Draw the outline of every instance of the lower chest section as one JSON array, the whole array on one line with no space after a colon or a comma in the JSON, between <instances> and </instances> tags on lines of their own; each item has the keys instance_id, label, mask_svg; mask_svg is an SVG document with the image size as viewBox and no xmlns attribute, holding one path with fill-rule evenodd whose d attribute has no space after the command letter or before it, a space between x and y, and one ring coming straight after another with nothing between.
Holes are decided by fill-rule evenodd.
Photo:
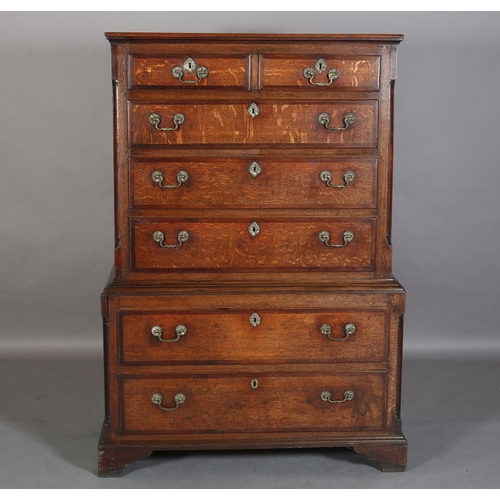
<instances>
[{"instance_id":1,"label":"lower chest section","mask_svg":"<svg viewBox=\"0 0 500 500\"><path fill-rule=\"evenodd\" d=\"M215 293L204 292L163 293L110 296L108 360L112 369L108 372L114 434L124 440L149 439L190 441L193 434L206 436L250 433L263 436L269 433L306 433L322 432L333 435L384 434L394 430L398 369L394 361L397 355L400 326L399 312L391 305L394 301L390 294L365 292L359 293L299 292L287 290L247 291L222 289Z\"/></svg>"}]
</instances>

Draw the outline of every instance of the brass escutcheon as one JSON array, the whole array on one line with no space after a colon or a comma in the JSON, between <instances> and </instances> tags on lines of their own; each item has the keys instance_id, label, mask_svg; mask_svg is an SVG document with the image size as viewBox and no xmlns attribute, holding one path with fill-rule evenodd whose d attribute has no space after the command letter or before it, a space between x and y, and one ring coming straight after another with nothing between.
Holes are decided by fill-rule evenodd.
<instances>
[{"instance_id":1,"label":"brass escutcheon","mask_svg":"<svg viewBox=\"0 0 500 500\"><path fill-rule=\"evenodd\" d=\"M256 327L261 323L261 319L257 312L253 312L249 318L250 325L251 324L254 328Z\"/></svg>"}]
</instances>

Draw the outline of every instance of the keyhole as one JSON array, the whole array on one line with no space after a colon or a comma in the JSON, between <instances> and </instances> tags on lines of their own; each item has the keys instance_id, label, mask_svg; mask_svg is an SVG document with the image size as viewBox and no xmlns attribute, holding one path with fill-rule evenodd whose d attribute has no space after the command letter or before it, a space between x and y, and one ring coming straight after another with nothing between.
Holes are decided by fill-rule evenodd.
<instances>
[{"instance_id":1,"label":"keyhole","mask_svg":"<svg viewBox=\"0 0 500 500\"><path fill-rule=\"evenodd\" d=\"M251 388L254 390L258 388L259 384L258 380L256 379L252 379L250 383Z\"/></svg>"},{"instance_id":2,"label":"keyhole","mask_svg":"<svg viewBox=\"0 0 500 500\"><path fill-rule=\"evenodd\" d=\"M257 327L260 324L261 320L260 316L256 313L254 313L249 317L249 321L253 327Z\"/></svg>"},{"instance_id":3,"label":"keyhole","mask_svg":"<svg viewBox=\"0 0 500 500\"><path fill-rule=\"evenodd\" d=\"M258 222L253 222L248 228L249 234L253 237L254 237L260 233L260 226L256 223Z\"/></svg>"},{"instance_id":4,"label":"keyhole","mask_svg":"<svg viewBox=\"0 0 500 500\"><path fill-rule=\"evenodd\" d=\"M195 61L191 58L187 58L185 62L184 63L184 69L189 73L191 73L195 68L196 70L196 65Z\"/></svg>"},{"instance_id":5,"label":"keyhole","mask_svg":"<svg viewBox=\"0 0 500 500\"><path fill-rule=\"evenodd\" d=\"M256 177L260 174L261 170L262 170L260 166L257 162L254 162L250 165L249 170L250 174L255 178Z\"/></svg>"},{"instance_id":6,"label":"keyhole","mask_svg":"<svg viewBox=\"0 0 500 500\"><path fill-rule=\"evenodd\" d=\"M315 66L318 72L319 73L321 74L323 72L327 69L327 64L325 60L324 59L320 59L316 62Z\"/></svg>"}]
</instances>

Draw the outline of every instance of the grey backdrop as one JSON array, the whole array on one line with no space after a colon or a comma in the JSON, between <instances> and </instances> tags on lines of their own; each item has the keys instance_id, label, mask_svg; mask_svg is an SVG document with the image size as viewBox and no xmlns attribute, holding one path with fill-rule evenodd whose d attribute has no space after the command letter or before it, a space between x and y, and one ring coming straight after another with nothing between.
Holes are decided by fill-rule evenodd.
<instances>
[{"instance_id":1,"label":"grey backdrop","mask_svg":"<svg viewBox=\"0 0 500 500\"><path fill-rule=\"evenodd\" d=\"M500 172L499 102L500 74L500 13L403 13L399 12L201 13L2 13L0 17L0 487L13 488L499 488L500 346L498 315ZM112 107L109 46L103 31L130 31L373 33L404 33L407 39L400 45L396 105L393 241L394 273L408 291L402 402L404 431L409 441L408 473L381 475L365 457L343 449L159 453L130 467L123 479L97 479L97 442L104 413L100 307L99 297L113 262Z\"/></svg>"},{"instance_id":2,"label":"grey backdrop","mask_svg":"<svg viewBox=\"0 0 500 500\"><path fill-rule=\"evenodd\" d=\"M315 12L65 13L0 13L0 263L1 348L3 352L101 350L99 295L111 269L113 253L112 146L112 105L109 46L102 32L106 31L277 32L304 33L404 33L406 39L400 46L396 92L396 112L393 237L395 274L409 292L405 336L405 352L439 352L500 349L498 330L500 229L500 169L499 104L500 70L500 13Z\"/></svg>"}]
</instances>

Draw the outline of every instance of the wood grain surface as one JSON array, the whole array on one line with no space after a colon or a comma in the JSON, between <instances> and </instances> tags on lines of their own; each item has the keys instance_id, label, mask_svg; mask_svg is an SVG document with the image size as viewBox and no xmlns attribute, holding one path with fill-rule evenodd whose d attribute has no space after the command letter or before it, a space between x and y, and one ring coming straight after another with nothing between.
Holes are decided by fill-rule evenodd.
<instances>
[{"instance_id":1,"label":"wood grain surface","mask_svg":"<svg viewBox=\"0 0 500 500\"><path fill-rule=\"evenodd\" d=\"M301 55L276 55L260 54L260 88L265 89L294 88L308 89L315 92L342 91L379 91L380 58L375 56L367 56L363 57L343 55L341 58L330 55L324 55L320 53L327 66L321 73L314 67L319 59L320 55L314 57ZM315 75L312 81L328 85L329 81L327 75L329 70L336 69L339 76L329 85L320 86L312 84L304 75L304 68L310 68L314 71Z\"/></svg>"},{"instance_id":2,"label":"wood grain surface","mask_svg":"<svg viewBox=\"0 0 500 500\"><path fill-rule=\"evenodd\" d=\"M249 88L250 77L249 70L249 56L226 56L222 55L214 56L203 56L203 48L198 48L197 53L188 55L195 61L196 67L191 73L183 69L187 57L176 55L166 55L162 57L144 57L136 56L130 58L130 88L147 87L174 88L190 86L204 87L243 88ZM181 67L184 73L181 79L196 83L183 83L171 73L174 67ZM201 67L205 67L208 71L208 76L199 81L195 71Z\"/></svg>"},{"instance_id":3,"label":"wood grain surface","mask_svg":"<svg viewBox=\"0 0 500 500\"><path fill-rule=\"evenodd\" d=\"M255 373L244 375L217 375L145 377L126 377L122 378L123 418L123 432L139 432L156 434L184 432L211 433L313 430L380 430L384 428L384 414L386 373L380 372L353 372L342 374L296 374L287 376ZM163 395L163 407L174 407L173 398L178 393L184 394L186 400L177 411L164 412L151 402L151 396L156 393ZM333 400L342 400L344 392L349 390L355 392L354 400L336 404L325 402L319 396L324 391L330 391ZM258 379L258 388L253 390L250 384L253 379Z\"/></svg>"},{"instance_id":4,"label":"wood grain surface","mask_svg":"<svg viewBox=\"0 0 500 500\"><path fill-rule=\"evenodd\" d=\"M157 103L129 103L129 145L208 145L266 145L280 144L291 146L321 145L325 147L355 147L374 148L377 144L378 102L374 100L359 101L331 101L318 103L270 102L255 101L261 112L253 119L246 110L254 101L247 99L243 102L226 102L196 103L192 101L167 104ZM176 131L160 131L148 122L149 116L154 113L159 114L162 119L158 127L173 128L173 115L184 114L185 120ZM343 118L348 113L355 114L355 122L343 131L328 130L317 120L321 113L328 113L330 117L329 127L344 127Z\"/></svg>"},{"instance_id":5,"label":"wood grain surface","mask_svg":"<svg viewBox=\"0 0 500 500\"><path fill-rule=\"evenodd\" d=\"M138 270L187 269L216 269L220 270L278 268L335 268L349 270L371 269L373 263L374 241L374 218L361 219L287 220L256 219L236 220L209 220L159 218L154 220L148 219L133 219L133 268ZM188 232L190 238L178 248L161 248L152 235L157 231L162 231L165 236L164 244L178 244L177 235L182 231ZM355 238L342 248L329 248L318 238L321 231L329 231L331 244L342 244L344 231L352 231ZM254 221L260 226L260 233L255 236L250 235L248 228Z\"/></svg>"},{"instance_id":6,"label":"wood grain surface","mask_svg":"<svg viewBox=\"0 0 500 500\"><path fill-rule=\"evenodd\" d=\"M166 157L148 160L131 159L130 170L131 201L134 207L157 208L279 208L370 208L376 207L377 158L312 159L304 158L274 158L257 155L253 158L212 158L194 157L190 159L179 159ZM189 177L179 188L162 188L151 178L154 171L160 171L164 178L162 185L178 185L177 174L181 171L187 172ZM329 187L319 178L322 171L331 172L330 184L345 186L344 175L349 171L354 173L355 179L342 189ZM249 167L256 161L261 171L255 178L249 171Z\"/></svg>"},{"instance_id":7,"label":"wood grain surface","mask_svg":"<svg viewBox=\"0 0 500 500\"><path fill-rule=\"evenodd\" d=\"M241 364L329 362L370 362L385 361L387 347L388 309L376 310L313 310L281 311L249 308L243 311L190 311L180 312L156 311L135 313L126 311L120 314L122 357L123 364L163 365L175 363L204 364ZM153 326L161 326L164 339L175 339L177 325L185 325L187 332L176 342L161 342L150 333ZM354 323L357 331L346 339L345 328L348 323ZM330 324L332 340L320 332L322 324ZM260 316L260 324L254 327L248 319L255 312Z\"/></svg>"}]
</instances>

